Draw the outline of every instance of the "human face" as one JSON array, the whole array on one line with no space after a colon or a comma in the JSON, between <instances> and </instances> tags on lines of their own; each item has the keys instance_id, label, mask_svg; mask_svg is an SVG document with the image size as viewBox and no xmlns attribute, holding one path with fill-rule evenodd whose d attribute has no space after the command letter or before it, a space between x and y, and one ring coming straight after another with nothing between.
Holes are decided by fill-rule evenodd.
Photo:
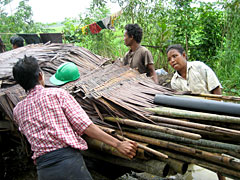
<instances>
[{"instance_id":1,"label":"human face","mask_svg":"<svg viewBox=\"0 0 240 180\"><path fill-rule=\"evenodd\" d=\"M167 55L168 57L168 61L169 63L175 70L180 71L186 68L187 63L186 59L186 55L184 51L183 54L179 53L176 49L173 49L169 51Z\"/></svg>"},{"instance_id":2,"label":"human face","mask_svg":"<svg viewBox=\"0 0 240 180\"><path fill-rule=\"evenodd\" d=\"M125 31L124 36L124 42L126 46L131 46L133 39L133 37L129 37L127 33L127 31Z\"/></svg>"},{"instance_id":3,"label":"human face","mask_svg":"<svg viewBox=\"0 0 240 180\"><path fill-rule=\"evenodd\" d=\"M16 45L12 45L13 50L14 49L18 48L18 46Z\"/></svg>"}]
</instances>

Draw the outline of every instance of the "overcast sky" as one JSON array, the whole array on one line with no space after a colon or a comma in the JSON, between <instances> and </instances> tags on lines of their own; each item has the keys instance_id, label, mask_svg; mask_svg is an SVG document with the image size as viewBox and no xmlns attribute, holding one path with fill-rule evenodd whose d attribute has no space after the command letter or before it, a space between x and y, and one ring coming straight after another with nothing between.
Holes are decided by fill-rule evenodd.
<instances>
[{"instance_id":1,"label":"overcast sky","mask_svg":"<svg viewBox=\"0 0 240 180\"><path fill-rule=\"evenodd\" d=\"M29 0L28 4L32 7L33 15L33 19L35 22L50 23L55 22L59 22L63 21L66 17L78 17L78 16L81 12L85 12L86 8L89 8L91 0ZM21 0L13 0L13 2L12 2L6 6L6 11L9 13L14 13L14 11L18 5L19 1ZM116 4L108 4L108 6L111 10L111 13L117 12L121 8Z\"/></svg>"},{"instance_id":2,"label":"overcast sky","mask_svg":"<svg viewBox=\"0 0 240 180\"><path fill-rule=\"evenodd\" d=\"M65 18L74 17L78 17L79 14L86 11L86 8L89 8L91 0L29 0L28 4L32 7L33 15L33 20L36 22L49 23L58 22L62 22ZM9 13L14 13L18 4L21 0L13 0L11 3L6 6L6 11ZM116 12L120 10L120 8L117 3L115 4L109 3L108 6L110 8L111 12L112 13ZM207 2L212 2L217 0L202 0L200 1Z\"/></svg>"}]
</instances>

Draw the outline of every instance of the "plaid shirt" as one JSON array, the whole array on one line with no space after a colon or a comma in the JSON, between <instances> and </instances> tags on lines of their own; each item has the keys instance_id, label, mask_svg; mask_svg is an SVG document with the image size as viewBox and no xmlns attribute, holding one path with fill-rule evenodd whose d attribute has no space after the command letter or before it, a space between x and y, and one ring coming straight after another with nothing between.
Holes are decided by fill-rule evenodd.
<instances>
[{"instance_id":1,"label":"plaid shirt","mask_svg":"<svg viewBox=\"0 0 240 180\"><path fill-rule=\"evenodd\" d=\"M48 152L61 148L69 146L76 149L85 150L88 148L86 142L80 137L83 133L86 128L92 123L88 116L74 98L74 97L64 90L59 88L45 88L38 84L35 88L30 91L25 99L17 104L17 105L14 109L14 118L18 125L21 132L26 136L28 140L31 145L31 148L34 153L32 157L34 160L38 157Z\"/></svg>"}]
</instances>

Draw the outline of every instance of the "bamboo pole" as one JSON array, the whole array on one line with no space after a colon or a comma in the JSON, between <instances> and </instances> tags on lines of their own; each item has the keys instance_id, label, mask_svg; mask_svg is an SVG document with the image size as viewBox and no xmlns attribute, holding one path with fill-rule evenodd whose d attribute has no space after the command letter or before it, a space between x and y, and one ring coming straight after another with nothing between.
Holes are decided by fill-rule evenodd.
<instances>
[{"instance_id":1,"label":"bamboo pole","mask_svg":"<svg viewBox=\"0 0 240 180\"><path fill-rule=\"evenodd\" d=\"M240 154L235 152L229 151L225 154L228 154L236 158L240 159Z\"/></svg>"},{"instance_id":2,"label":"bamboo pole","mask_svg":"<svg viewBox=\"0 0 240 180\"><path fill-rule=\"evenodd\" d=\"M226 150L215 148L211 148L203 146L196 145L192 144L178 143L182 145L183 145L197 149L213 153L223 154L229 152Z\"/></svg>"},{"instance_id":3,"label":"bamboo pole","mask_svg":"<svg viewBox=\"0 0 240 180\"><path fill-rule=\"evenodd\" d=\"M85 136L83 137L84 139L87 143L89 147L97 150L100 151L110 154L126 159L130 159L128 157L120 153L117 149L102 142L98 140L90 138L91 137Z\"/></svg>"},{"instance_id":4,"label":"bamboo pole","mask_svg":"<svg viewBox=\"0 0 240 180\"><path fill-rule=\"evenodd\" d=\"M191 144L195 145L208 147L217 149L216 148L224 150L228 150L240 153L240 146L238 145L226 143L218 142L219 141L204 140L206 139L193 140L185 138L172 135L169 135L161 132L153 131L142 129L138 128L140 129L122 128L126 131L152 137L155 138L166 140L173 142L178 142L187 144Z\"/></svg>"},{"instance_id":5,"label":"bamboo pole","mask_svg":"<svg viewBox=\"0 0 240 180\"><path fill-rule=\"evenodd\" d=\"M128 160L111 156L107 156L100 153L97 153L93 151L88 150L82 152L83 155L88 157L97 159L114 164L121 166L127 167L135 170L142 171L159 176L164 177L168 174L169 170L169 166L166 162L162 162L157 160L147 160L149 161L137 159Z\"/></svg>"},{"instance_id":6,"label":"bamboo pole","mask_svg":"<svg viewBox=\"0 0 240 180\"><path fill-rule=\"evenodd\" d=\"M211 121L215 121L227 123L233 123L240 124L240 118L238 117L229 116L223 115L212 114L203 112L196 112L187 110L183 110L174 108L164 107L157 107L155 108L146 108L146 110L162 115L172 117L184 118L195 119Z\"/></svg>"},{"instance_id":7,"label":"bamboo pole","mask_svg":"<svg viewBox=\"0 0 240 180\"><path fill-rule=\"evenodd\" d=\"M158 122L162 123L173 124L188 127L200 129L205 130L212 132L220 133L226 135L236 135L240 136L240 131L224 128L208 125L206 125L198 123L188 122L180 120L175 120L177 119L163 117L157 116L149 116L150 119L155 121Z\"/></svg>"},{"instance_id":8,"label":"bamboo pole","mask_svg":"<svg viewBox=\"0 0 240 180\"><path fill-rule=\"evenodd\" d=\"M218 127L223 128L229 129L233 130L240 131L240 126L239 124L229 123L225 123L213 121L209 121L207 122L204 120L197 120L191 119L192 124L193 123L197 123L196 122L200 124L206 124L206 125Z\"/></svg>"},{"instance_id":9,"label":"bamboo pole","mask_svg":"<svg viewBox=\"0 0 240 180\"><path fill-rule=\"evenodd\" d=\"M180 153L175 153L162 149L157 149L161 152L168 155L169 157L173 158L186 162L194 164L196 164L203 167L213 171L221 173L228 177L233 178L239 179L240 177L240 172L237 170L231 169L233 168L228 168L224 166L217 165L203 160L190 157L186 155L178 154Z\"/></svg>"},{"instance_id":10,"label":"bamboo pole","mask_svg":"<svg viewBox=\"0 0 240 180\"><path fill-rule=\"evenodd\" d=\"M151 148L147 147L144 145L140 143L137 143L137 147L146 151L157 156L157 157L165 159L166 158L168 158L168 156L157 151ZM117 134L114 133L117 131L112 130L112 129L100 126L99 127L107 133L108 133L114 136L123 141L126 140L131 141L131 140Z\"/></svg>"},{"instance_id":11,"label":"bamboo pole","mask_svg":"<svg viewBox=\"0 0 240 180\"><path fill-rule=\"evenodd\" d=\"M226 102L229 102L240 103L240 97L234 96L226 96L222 95L210 94L206 94L200 93L202 94L190 94L193 96L197 96L203 98L212 100L216 100L220 101L222 100Z\"/></svg>"},{"instance_id":12,"label":"bamboo pole","mask_svg":"<svg viewBox=\"0 0 240 180\"><path fill-rule=\"evenodd\" d=\"M119 123L131 126L136 127L147 129L159 131L183 137L193 139L199 139L202 137L198 134L197 134L181 131L159 126L150 124L148 123L144 123L131 120L127 119L123 119L111 117L106 117L103 119L113 122L119 122Z\"/></svg>"},{"instance_id":13,"label":"bamboo pole","mask_svg":"<svg viewBox=\"0 0 240 180\"><path fill-rule=\"evenodd\" d=\"M232 158L227 157L211 153L205 151L199 150L185 146L174 143L161 140L147 137L146 136L142 136L135 134L131 133L123 132L123 135L128 137L128 138L147 143L157 146L167 148L176 151L184 153L201 158L206 160L209 161L220 164L225 165L229 167L234 168L240 170L240 163L236 161ZM115 131L118 133L119 133L119 131Z\"/></svg>"},{"instance_id":14,"label":"bamboo pole","mask_svg":"<svg viewBox=\"0 0 240 180\"><path fill-rule=\"evenodd\" d=\"M156 124L164 127L168 127L173 129L177 129L179 130L191 132L203 135L215 136L213 135L217 136L221 136L221 134L212 132L210 132L203 130L191 128L182 126L169 124L163 123L158 123Z\"/></svg>"},{"instance_id":15,"label":"bamboo pole","mask_svg":"<svg viewBox=\"0 0 240 180\"><path fill-rule=\"evenodd\" d=\"M177 129L190 132L199 134L205 139L209 139L221 142L238 142L236 143L240 142L240 139L238 138L234 138L234 136L229 136L223 135L218 133L210 132L203 130L197 129L186 127L176 125L161 123L157 123L157 124L162 126L171 128L176 129Z\"/></svg>"},{"instance_id":16,"label":"bamboo pole","mask_svg":"<svg viewBox=\"0 0 240 180\"><path fill-rule=\"evenodd\" d=\"M169 171L168 176L175 176L177 173L175 170L170 167Z\"/></svg>"},{"instance_id":17,"label":"bamboo pole","mask_svg":"<svg viewBox=\"0 0 240 180\"><path fill-rule=\"evenodd\" d=\"M171 168L176 172L180 174L185 174L188 168L188 163L178 160L171 158L167 158L169 159L162 159L162 161L167 163L170 167Z\"/></svg>"},{"instance_id":18,"label":"bamboo pole","mask_svg":"<svg viewBox=\"0 0 240 180\"><path fill-rule=\"evenodd\" d=\"M139 143L137 143L137 147L138 147L154 155L155 155L160 158L167 159L168 157L168 156L162 153L159 153L159 152L155 150L145 146ZM116 134L116 137L124 141L125 140L130 140L126 138Z\"/></svg>"}]
</instances>

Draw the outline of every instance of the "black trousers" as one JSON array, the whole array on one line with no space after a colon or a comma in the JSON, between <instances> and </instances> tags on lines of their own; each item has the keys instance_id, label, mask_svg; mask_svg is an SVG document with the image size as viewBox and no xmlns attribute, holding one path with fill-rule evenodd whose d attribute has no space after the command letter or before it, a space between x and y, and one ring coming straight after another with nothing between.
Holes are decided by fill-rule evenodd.
<instances>
[{"instance_id":1,"label":"black trousers","mask_svg":"<svg viewBox=\"0 0 240 180\"><path fill-rule=\"evenodd\" d=\"M69 147L65 147L67 148L62 148L48 153L41 156L37 158L36 163L37 161L37 168L38 180L92 180L92 178L86 166L80 151Z\"/></svg>"}]
</instances>

